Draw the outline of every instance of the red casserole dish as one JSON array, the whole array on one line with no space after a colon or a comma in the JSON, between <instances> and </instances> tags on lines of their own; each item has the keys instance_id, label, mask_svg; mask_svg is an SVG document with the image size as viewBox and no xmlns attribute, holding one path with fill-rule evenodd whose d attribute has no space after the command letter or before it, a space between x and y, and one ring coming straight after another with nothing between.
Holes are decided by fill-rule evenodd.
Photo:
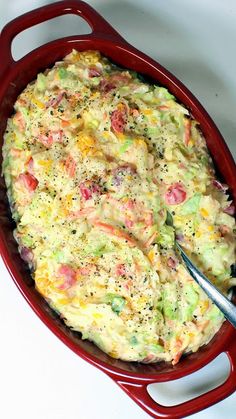
<instances>
[{"instance_id":1,"label":"red casserole dish","mask_svg":"<svg viewBox=\"0 0 236 419\"><path fill-rule=\"evenodd\" d=\"M98 13L87 4L78 0L65 0L35 10L19 17L6 25L1 34L0 39L1 62L0 67L0 138L2 143L7 120L12 113L14 103L17 97L29 82L36 78L38 73L53 65L55 61L60 60L74 48L80 51L91 49L98 50L117 64L145 75L166 87L188 108L195 119L199 122L219 174L229 186L232 196L236 202L236 184L235 180L236 168L232 157L222 137L214 123L195 97L188 90L185 86L159 64L136 49L125 41ZM34 283L26 266L19 256L16 243L12 233L14 226L10 214L4 181L1 177L0 186L0 250L4 261L15 283L34 311L50 329L56 335L73 351L91 364L99 368L112 378L126 393L154 418L182 418L218 402L228 396L236 390L236 332L228 322L224 323L220 330L209 344L203 347L195 353L183 357L177 365L173 366L168 363L145 365L114 360L100 350L90 342L81 340L79 334L71 331L63 323L34 288ZM156 403L149 395L147 388L148 384L178 379L198 370L207 364L222 352L226 353L229 359L231 367L229 376L223 384L212 390L194 399L175 406L167 407ZM34 25L64 14L75 14L84 18L89 24L92 30L91 34L79 36L72 36L56 40L39 47L18 61L14 61L11 54L11 44L14 37L22 31Z\"/></svg>"}]
</instances>

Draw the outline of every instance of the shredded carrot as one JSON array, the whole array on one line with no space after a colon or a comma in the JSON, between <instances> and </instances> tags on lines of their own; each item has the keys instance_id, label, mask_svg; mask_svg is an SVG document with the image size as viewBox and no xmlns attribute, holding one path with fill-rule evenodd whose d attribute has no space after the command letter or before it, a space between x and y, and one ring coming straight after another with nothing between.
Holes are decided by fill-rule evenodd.
<instances>
[{"instance_id":1,"label":"shredded carrot","mask_svg":"<svg viewBox=\"0 0 236 419\"><path fill-rule=\"evenodd\" d=\"M63 128L66 127L68 127L70 124L70 122L66 120L62 119L61 120L61 124Z\"/></svg>"},{"instance_id":2,"label":"shredded carrot","mask_svg":"<svg viewBox=\"0 0 236 419\"><path fill-rule=\"evenodd\" d=\"M185 129L184 134L184 142L186 146L188 146L190 142L191 132L191 120L189 119L185 119L184 125Z\"/></svg>"},{"instance_id":3,"label":"shredded carrot","mask_svg":"<svg viewBox=\"0 0 236 419\"><path fill-rule=\"evenodd\" d=\"M126 233L115 227L106 223L105 223L98 221L94 221L94 226L98 227L100 230L108 234L118 237L127 241L127 242L131 247L138 246L137 242Z\"/></svg>"},{"instance_id":4,"label":"shredded carrot","mask_svg":"<svg viewBox=\"0 0 236 419\"><path fill-rule=\"evenodd\" d=\"M93 212L94 212L95 208L93 207L89 207L76 211L72 212L71 211L69 215L70 217L71 218L77 218L85 216L87 216Z\"/></svg>"},{"instance_id":5,"label":"shredded carrot","mask_svg":"<svg viewBox=\"0 0 236 419\"><path fill-rule=\"evenodd\" d=\"M65 162L65 167L68 174L71 178L74 178L76 169L76 162L72 156L70 155L69 154Z\"/></svg>"},{"instance_id":6,"label":"shredded carrot","mask_svg":"<svg viewBox=\"0 0 236 419\"><path fill-rule=\"evenodd\" d=\"M146 248L147 248L152 244L155 239L157 235L157 234L156 230L145 243L144 246Z\"/></svg>"},{"instance_id":7,"label":"shredded carrot","mask_svg":"<svg viewBox=\"0 0 236 419\"><path fill-rule=\"evenodd\" d=\"M135 258L134 257L135 270L137 274L140 274L142 271L140 264L139 264L137 259Z\"/></svg>"},{"instance_id":8,"label":"shredded carrot","mask_svg":"<svg viewBox=\"0 0 236 419\"><path fill-rule=\"evenodd\" d=\"M169 106L163 105L157 107L159 108L157 109L162 110L168 110L169 108Z\"/></svg>"},{"instance_id":9,"label":"shredded carrot","mask_svg":"<svg viewBox=\"0 0 236 419\"><path fill-rule=\"evenodd\" d=\"M172 363L172 365L176 365L179 361L183 353L182 349L181 351L178 352L174 357Z\"/></svg>"}]
</instances>

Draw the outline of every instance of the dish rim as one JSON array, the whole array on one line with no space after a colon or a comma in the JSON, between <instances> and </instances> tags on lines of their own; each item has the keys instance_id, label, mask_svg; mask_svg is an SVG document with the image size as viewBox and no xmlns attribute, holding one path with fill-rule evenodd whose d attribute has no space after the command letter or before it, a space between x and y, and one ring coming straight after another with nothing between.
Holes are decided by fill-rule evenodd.
<instances>
[{"instance_id":1,"label":"dish rim","mask_svg":"<svg viewBox=\"0 0 236 419\"><path fill-rule=\"evenodd\" d=\"M236 186L235 182L236 168L228 148L213 121L198 101L186 87L170 73L159 64L129 44L99 15L87 4L78 0L65 0L35 10L17 18L4 27L0 37L0 46L3 58L0 68L0 77L5 81L0 88L0 103L4 122L12 108L11 104L4 102L4 97L8 87L13 88L14 93L6 94L6 98L12 94L16 96L23 90L19 86L19 74L25 71L34 61L38 62L50 54L54 56L59 47L70 52L76 43L85 49L105 49L120 57L117 61L123 61L122 54L126 54L132 60L131 65L136 67L135 62L139 61L146 71L144 72L160 83L161 79L164 85L186 106L190 109L194 117L199 121L196 115L200 115L204 125L204 130L209 130L208 134L215 140L222 153L223 162L227 163L227 177L231 177L231 187L236 200ZM100 360L82 348L76 346L68 336L63 333L49 316L33 297L32 293L15 268L10 257L2 226L0 232L1 243L0 249L4 262L14 281L21 292L34 311L49 328L72 350L90 363L98 367L114 379L137 403L141 405L140 396L134 386L140 385L143 400L146 385L151 383L176 379L197 371L212 360L222 352L226 352L230 360L231 366L231 372L228 380L221 386L212 391L212 401L200 397L204 408L225 397L226 390L228 395L236 389L236 332L229 323L225 322L219 331L207 346L199 348L197 355L201 352L200 359L194 360L192 366L182 358L177 367L172 367L170 372L160 372L145 374L132 371L125 371L116 366ZM11 53L11 43L16 34L35 24L49 19L53 17L70 13L74 13L86 19L94 31L88 35L74 36L52 41L32 51L17 62L13 60ZM178 405L193 413L199 410L193 410L193 406L188 402ZM170 408L172 417L184 417L175 415L181 414ZM96 45L102 48L87 48L87 45ZM142 406L150 415L154 414L143 405ZM212 343L216 339L215 347L211 349ZM232 386L232 379L235 379L235 387ZM221 387L221 393L214 391ZM230 341L235 339L235 345ZM158 72L159 78L154 77ZM57 55L62 57L67 54ZM131 68L125 64L125 68ZM128 389L132 386L132 392ZM114 59L105 53L109 58ZM190 354L188 358L195 354ZM11 85L15 83L15 87Z\"/></svg>"}]
</instances>

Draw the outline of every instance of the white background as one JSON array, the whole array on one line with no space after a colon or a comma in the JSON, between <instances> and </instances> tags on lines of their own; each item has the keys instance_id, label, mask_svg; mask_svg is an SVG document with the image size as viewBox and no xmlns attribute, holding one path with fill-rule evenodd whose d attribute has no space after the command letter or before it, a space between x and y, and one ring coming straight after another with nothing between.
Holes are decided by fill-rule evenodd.
<instances>
[{"instance_id":1,"label":"white background","mask_svg":"<svg viewBox=\"0 0 236 419\"><path fill-rule=\"evenodd\" d=\"M102 373L83 361L59 341L34 314L16 288L0 259L0 418L8 419L147 419L148 415L139 408L121 389ZM211 115L220 129L232 152L236 157L236 56L235 52L236 36L236 2L228 0L94 0L89 2L131 43L158 61L183 81L198 98ZM66 16L58 22L51 22L27 32L17 39L13 47L14 56L18 58L38 45L61 36L86 32L86 25L81 23L80 18ZM179 400L187 395L193 395L198 384L203 392L211 380L216 383L225 376L227 369L226 359L222 357L207 369L167 390L153 389L154 397L164 400ZM40 0L0 0L0 29L7 22L21 13L51 2ZM221 403L193 416L194 419L235 419L236 393Z\"/></svg>"}]
</instances>

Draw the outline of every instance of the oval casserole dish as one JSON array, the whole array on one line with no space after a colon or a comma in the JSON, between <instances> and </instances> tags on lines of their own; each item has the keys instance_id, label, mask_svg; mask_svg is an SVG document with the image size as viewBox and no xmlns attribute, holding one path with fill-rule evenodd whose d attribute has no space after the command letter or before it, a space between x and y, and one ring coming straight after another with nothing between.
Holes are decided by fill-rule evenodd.
<instances>
[{"instance_id":1,"label":"oval casserole dish","mask_svg":"<svg viewBox=\"0 0 236 419\"><path fill-rule=\"evenodd\" d=\"M1 60L0 69L1 86L0 91L0 107L1 111L0 128L1 146L8 117L12 114L14 104L18 96L28 83L37 77L38 73L53 65L74 49L79 51L92 50L98 50L118 65L143 74L169 90L183 105L187 107L192 115L199 123L217 170L224 180L229 186L232 197L236 200L236 188L235 179L236 171L233 159L223 139L212 120L193 95L179 81L160 65L137 50L126 42L110 25L87 4L81 1L72 0L52 4L28 13L12 21L3 29L0 39ZM204 346L195 353L186 356L175 366L165 363L150 365L144 365L119 361L113 359L101 351L93 344L80 338L79 334L73 332L64 325L34 288L34 283L26 266L19 256L17 246L12 234L14 226L10 216L4 183L1 177L0 224L0 250L5 263L14 281L35 312L50 329L69 347L80 356L106 373L120 385L137 403L153 417L179 418L192 414L221 400L236 390L236 332L228 322L224 323L220 330L209 344ZM225 383L211 391L180 405L168 407L160 405L152 400L147 391L147 384L177 379L198 370L223 352L227 352L231 365L230 375ZM35 50L16 62L11 57L11 42L18 33L34 25L60 15L73 13L83 17L93 29L92 33L88 35L67 37L49 43Z\"/></svg>"}]
</instances>

